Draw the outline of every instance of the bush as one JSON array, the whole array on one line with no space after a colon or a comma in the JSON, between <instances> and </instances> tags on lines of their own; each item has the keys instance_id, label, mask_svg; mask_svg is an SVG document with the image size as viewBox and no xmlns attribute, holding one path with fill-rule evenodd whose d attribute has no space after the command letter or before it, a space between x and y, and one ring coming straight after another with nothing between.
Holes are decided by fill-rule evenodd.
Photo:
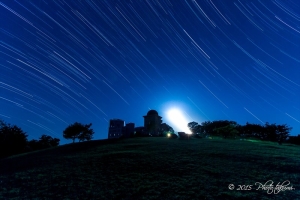
<instances>
[{"instance_id":1,"label":"bush","mask_svg":"<svg viewBox=\"0 0 300 200\"><path fill-rule=\"evenodd\" d=\"M34 139L29 141L28 144L29 150L33 151L47 148L54 147L59 145L60 139L56 138L52 138L51 136L43 135L38 139L40 140L36 140Z\"/></svg>"},{"instance_id":2,"label":"bush","mask_svg":"<svg viewBox=\"0 0 300 200\"><path fill-rule=\"evenodd\" d=\"M4 157L8 156L25 152L25 151L27 144L27 136L25 132L20 128L14 125L6 124L4 121L0 120L0 157Z\"/></svg>"},{"instance_id":3,"label":"bush","mask_svg":"<svg viewBox=\"0 0 300 200\"><path fill-rule=\"evenodd\" d=\"M174 134L169 134L171 135L167 138L173 139L177 139L178 137L178 135Z\"/></svg>"}]
</instances>

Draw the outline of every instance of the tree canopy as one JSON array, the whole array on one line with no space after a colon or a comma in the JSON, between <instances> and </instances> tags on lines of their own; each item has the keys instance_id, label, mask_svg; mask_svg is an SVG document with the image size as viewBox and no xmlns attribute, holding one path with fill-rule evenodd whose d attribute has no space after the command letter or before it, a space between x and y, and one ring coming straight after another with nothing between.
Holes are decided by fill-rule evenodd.
<instances>
[{"instance_id":1,"label":"tree canopy","mask_svg":"<svg viewBox=\"0 0 300 200\"><path fill-rule=\"evenodd\" d=\"M22 153L43 149L51 147L58 146L59 144L60 139L56 138L52 138L52 137L44 134L38 139L40 140L33 139L29 141L27 140L28 135L19 127L15 125L12 125L7 123L2 120L0 120L0 158Z\"/></svg>"},{"instance_id":2,"label":"tree canopy","mask_svg":"<svg viewBox=\"0 0 300 200\"><path fill-rule=\"evenodd\" d=\"M37 150L53 147L54 147L59 145L60 139L56 138L53 138L50 136L44 134L38 139L40 140L33 139L29 141L28 140L28 145L29 149L34 151Z\"/></svg>"},{"instance_id":3,"label":"tree canopy","mask_svg":"<svg viewBox=\"0 0 300 200\"><path fill-rule=\"evenodd\" d=\"M3 157L12 155L24 152L27 144L27 137L28 135L22 129L15 125L11 125L4 122L5 121L0 120L0 157Z\"/></svg>"},{"instance_id":4,"label":"tree canopy","mask_svg":"<svg viewBox=\"0 0 300 200\"><path fill-rule=\"evenodd\" d=\"M174 134L174 129L169 125L165 123L161 124L160 128L161 136L167 136L169 134Z\"/></svg>"},{"instance_id":5,"label":"tree canopy","mask_svg":"<svg viewBox=\"0 0 300 200\"><path fill-rule=\"evenodd\" d=\"M76 122L75 123L68 126L63 132L63 137L66 139L72 139L74 144L76 138L77 139L80 141L84 141L86 140L88 141L92 139L94 133L93 129L89 128L93 125L91 123L89 124L84 125L80 123Z\"/></svg>"},{"instance_id":6,"label":"tree canopy","mask_svg":"<svg viewBox=\"0 0 300 200\"><path fill-rule=\"evenodd\" d=\"M190 130L193 136L195 136L201 133L201 130L202 126L196 122L193 121L193 122L188 123L188 127Z\"/></svg>"},{"instance_id":7,"label":"tree canopy","mask_svg":"<svg viewBox=\"0 0 300 200\"><path fill-rule=\"evenodd\" d=\"M222 120L218 120L216 121L205 121L201 123L201 125L194 121L187 124L188 127L191 131L193 136L199 135L199 134L215 136L221 136L224 138L234 138L238 136L245 137L249 137L276 142L280 144L284 141L286 141L292 128L285 124L281 125L271 124L267 122L265 125L255 124L251 124L247 122L245 125L241 125L237 124L238 123L234 121Z\"/></svg>"}]
</instances>

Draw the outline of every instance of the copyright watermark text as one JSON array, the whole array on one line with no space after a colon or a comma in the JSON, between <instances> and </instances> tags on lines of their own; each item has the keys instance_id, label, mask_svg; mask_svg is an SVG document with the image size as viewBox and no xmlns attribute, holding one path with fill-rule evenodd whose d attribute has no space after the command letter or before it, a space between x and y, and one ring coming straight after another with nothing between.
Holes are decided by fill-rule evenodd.
<instances>
[{"instance_id":1,"label":"copyright watermark text","mask_svg":"<svg viewBox=\"0 0 300 200\"><path fill-rule=\"evenodd\" d=\"M229 190L238 190L242 191L257 190L262 190L267 192L267 194L277 194L282 191L287 191L295 190L295 189L291 184L289 180L286 180L281 183L282 182L278 182L275 186L274 183L274 181L270 180L264 183L258 182L257 182L253 185L239 185L229 184L228 187Z\"/></svg>"}]
</instances>

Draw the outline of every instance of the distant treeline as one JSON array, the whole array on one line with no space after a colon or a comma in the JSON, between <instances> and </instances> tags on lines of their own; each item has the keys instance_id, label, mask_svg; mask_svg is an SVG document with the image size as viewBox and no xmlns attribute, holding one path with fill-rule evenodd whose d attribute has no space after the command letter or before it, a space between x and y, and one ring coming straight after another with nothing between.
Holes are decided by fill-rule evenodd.
<instances>
[{"instance_id":1,"label":"distant treeline","mask_svg":"<svg viewBox=\"0 0 300 200\"><path fill-rule=\"evenodd\" d=\"M300 145L300 135L296 136L290 136L289 134L292 128L285 124L281 125L266 123L264 125L247 123L245 125L241 125L234 121L224 120L217 120L215 121L205 121L200 124L194 121L187 124L187 126L190 130L192 134L188 134L183 132L178 132L178 135L176 135L172 127L166 124L160 128L158 136L165 137L174 138L187 139L192 137L196 138L217 137L221 137L225 139L229 138L232 139L255 139L259 140L277 142L281 144L284 142ZM149 135L142 132L137 132L131 135L131 137L149 137ZM151 132L151 130L148 126L145 131Z\"/></svg>"},{"instance_id":2,"label":"distant treeline","mask_svg":"<svg viewBox=\"0 0 300 200\"><path fill-rule=\"evenodd\" d=\"M181 132L177 136L171 126L164 124L161 128L159 136L164 137L175 138L186 139L192 137L198 138L213 137L221 137L225 139L229 138L234 139L257 139L267 141L277 142L281 144L284 142L300 145L300 134L297 136L290 136L289 134L292 128L285 124L281 125L267 123L264 125L246 123L245 125L239 125L236 121L220 120L216 121L205 121L200 124L194 121L187 124L192 134L188 134ZM44 134L37 140L34 139L30 140L27 139L27 135L22 129L15 125L6 124L3 120L0 120L0 158L22 153L58 146L59 145L60 139L49 136ZM92 128L90 128L92 124L83 124L76 122L68 126L63 132L63 137L67 139L72 139L74 144L76 138L80 141L88 141L92 139L94 132ZM137 137L146 136L144 134L137 132L131 135L131 137Z\"/></svg>"},{"instance_id":3,"label":"distant treeline","mask_svg":"<svg viewBox=\"0 0 300 200\"><path fill-rule=\"evenodd\" d=\"M296 136L290 136L289 134L292 128L285 124L281 125L265 123L265 125L255 124L251 124L247 122L245 125L239 125L236 121L221 120L216 121L205 121L200 124L196 122L191 122L187 124L192 133L192 137L200 138L209 136L211 137L216 136L226 138L237 138L244 139L249 138L258 139L266 141L278 142L280 145L283 142L287 142L295 144L300 144L300 135ZM187 135L181 134L181 137L187 137Z\"/></svg>"},{"instance_id":4,"label":"distant treeline","mask_svg":"<svg viewBox=\"0 0 300 200\"><path fill-rule=\"evenodd\" d=\"M43 134L38 140L34 139L30 140L27 139L28 136L19 126L9 124L0 119L0 158L7 157L13 155L44 149L57 146L59 145L60 139L56 138ZM68 126L63 132L63 137L67 139L72 139L74 144L76 138L79 142L84 141L90 141L93 137L94 131L90 128L92 125L91 123L86 125L76 122Z\"/></svg>"},{"instance_id":5,"label":"distant treeline","mask_svg":"<svg viewBox=\"0 0 300 200\"><path fill-rule=\"evenodd\" d=\"M51 147L57 146L59 145L60 139L56 138L51 138L53 137L46 135L42 135L38 140L32 139L34 140L28 140L27 137L28 136L22 129L15 125L8 124L1 120L0 121L0 158L1 158L13 155L32 151L39 150Z\"/></svg>"}]
</instances>

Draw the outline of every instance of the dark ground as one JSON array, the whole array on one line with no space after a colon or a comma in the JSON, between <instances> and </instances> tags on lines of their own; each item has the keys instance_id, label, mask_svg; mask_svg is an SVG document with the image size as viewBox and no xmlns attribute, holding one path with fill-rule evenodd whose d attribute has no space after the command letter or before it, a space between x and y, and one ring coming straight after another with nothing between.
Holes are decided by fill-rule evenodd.
<instances>
[{"instance_id":1,"label":"dark ground","mask_svg":"<svg viewBox=\"0 0 300 200\"><path fill-rule=\"evenodd\" d=\"M102 140L70 144L35 152L15 156L0 160L0 199L144 199L279 199L300 199L300 147L288 144L279 145L275 143L268 142L215 139L192 139L186 140L162 138L133 138L113 141ZM293 186L294 190L278 191L265 190L259 189L259 183L264 184L271 179L274 187L287 179L290 183L288 187ZM239 190L238 185L243 185L243 189L252 184L245 190ZM232 190L228 189L229 184L234 184L235 188Z\"/></svg>"}]
</instances>

